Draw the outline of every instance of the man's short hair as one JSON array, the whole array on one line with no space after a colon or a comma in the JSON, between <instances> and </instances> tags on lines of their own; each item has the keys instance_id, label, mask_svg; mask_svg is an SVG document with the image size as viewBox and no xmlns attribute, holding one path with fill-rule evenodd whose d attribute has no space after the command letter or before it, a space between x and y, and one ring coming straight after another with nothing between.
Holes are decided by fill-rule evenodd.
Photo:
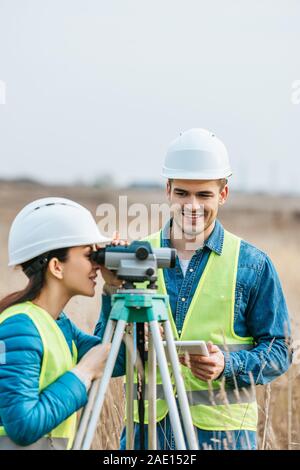
<instances>
[{"instance_id":1,"label":"man's short hair","mask_svg":"<svg viewBox=\"0 0 300 470\"><path fill-rule=\"evenodd\" d=\"M228 179L226 178L221 178L223 179L219 179L218 181L220 189L220 191L222 191L227 183L228 181Z\"/></svg>"},{"instance_id":2,"label":"man's short hair","mask_svg":"<svg viewBox=\"0 0 300 470\"><path fill-rule=\"evenodd\" d=\"M222 178L217 180L220 188L220 193L223 190L228 181L226 178ZM173 180L172 178L168 178L168 182L171 187L171 184Z\"/></svg>"}]
</instances>

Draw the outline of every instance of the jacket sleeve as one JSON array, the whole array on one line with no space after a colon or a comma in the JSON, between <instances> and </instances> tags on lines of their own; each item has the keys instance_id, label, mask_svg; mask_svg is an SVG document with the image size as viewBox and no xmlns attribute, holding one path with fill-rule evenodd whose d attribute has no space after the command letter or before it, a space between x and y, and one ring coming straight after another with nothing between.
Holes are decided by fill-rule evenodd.
<instances>
[{"instance_id":1,"label":"jacket sleeve","mask_svg":"<svg viewBox=\"0 0 300 470\"><path fill-rule=\"evenodd\" d=\"M0 326L0 340L5 346L5 356L0 366L0 420L10 438L19 445L23 446L30 445L55 428L69 416L86 404L87 400L87 393L84 384L71 372L67 372L41 392L39 390L39 382L43 353L42 341L34 324L28 316L21 314L5 320Z\"/></svg>"},{"instance_id":2,"label":"jacket sleeve","mask_svg":"<svg viewBox=\"0 0 300 470\"><path fill-rule=\"evenodd\" d=\"M290 334L290 324L288 312L284 296L278 275L270 259L266 256L264 265L255 285L250 297L247 310L247 324L250 334L254 338L256 345L252 350L248 351L245 350L236 352L225 353L225 363L224 376L227 383L234 385L235 379L238 387L245 387L253 384L258 385L267 383L286 372L291 362L291 354L289 349L289 345L291 341Z\"/></svg>"},{"instance_id":3,"label":"jacket sleeve","mask_svg":"<svg viewBox=\"0 0 300 470\"><path fill-rule=\"evenodd\" d=\"M111 296L107 295L102 295L102 306L99 319L97 324L95 328L95 334L99 337L101 342L102 342L109 316L111 309ZM124 343L122 342L117 358L112 376L117 377L122 376L126 374L126 355Z\"/></svg>"},{"instance_id":4,"label":"jacket sleeve","mask_svg":"<svg viewBox=\"0 0 300 470\"><path fill-rule=\"evenodd\" d=\"M101 343L101 342L98 336L94 335L90 335L84 332L77 327L74 323L70 321L71 322L73 339L76 345L78 353L78 358L77 362L79 362L82 357L92 348L97 345Z\"/></svg>"}]
</instances>

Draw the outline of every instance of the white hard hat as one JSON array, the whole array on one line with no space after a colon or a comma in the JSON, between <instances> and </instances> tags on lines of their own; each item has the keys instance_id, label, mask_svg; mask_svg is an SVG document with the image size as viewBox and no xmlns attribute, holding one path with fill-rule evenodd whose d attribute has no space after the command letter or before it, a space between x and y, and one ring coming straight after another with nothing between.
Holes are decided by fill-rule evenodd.
<instances>
[{"instance_id":1,"label":"white hard hat","mask_svg":"<svg viewBox=\"0 0 300 470\"><path fill-rule=\"evenodd\" d=\"M227 178L232 174L227 151L225 145L211 132L205 129L195 128L184 132L169 145L163 168L163 176L174 179L204 179L206 180Z\"/></svg>"},{"instance_id":2,"label":"white hard hat","mask_svg":"<svg viewBox=\"0 0 300 470\"><path fill-rule=\"evenodd\" d=\"M90 211L73 201L64 198L52 197L37 200L25 206L17 215L12 224L9 235L8 249L9 253L9 266L19 265L51 250L76 246L95 244L110 241L101 234L97 225Z\"/></svg>"}]
</instances>

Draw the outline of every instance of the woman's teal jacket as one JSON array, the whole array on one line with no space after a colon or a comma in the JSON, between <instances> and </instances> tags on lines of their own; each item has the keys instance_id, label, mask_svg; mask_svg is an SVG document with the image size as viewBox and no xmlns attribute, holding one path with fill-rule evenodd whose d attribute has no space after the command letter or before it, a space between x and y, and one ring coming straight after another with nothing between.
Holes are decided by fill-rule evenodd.
<instances>
[{"instance_id":1,"label":"woman's teal jacket","mask_svg":"<svg viewBox=\"0 0 300 470\"><path fill-rule=\"evenodd\" d=\"M43 347L41 339L35 325L27 315L19 314L4 321L0 327L0 358L0 426L4 426L7 434L13 441L19 445L25 446L33 443L56 427L69 416L87 403L87 394L85 386L72 372L67 372L39 394L39 380L43 354ZM63 312L56 322L63 332L71 351L73 339L78 349L78 361L92 347L100 343L100 339L96 336L89 335L78 329Z\"/></svg>"}]
</instances>

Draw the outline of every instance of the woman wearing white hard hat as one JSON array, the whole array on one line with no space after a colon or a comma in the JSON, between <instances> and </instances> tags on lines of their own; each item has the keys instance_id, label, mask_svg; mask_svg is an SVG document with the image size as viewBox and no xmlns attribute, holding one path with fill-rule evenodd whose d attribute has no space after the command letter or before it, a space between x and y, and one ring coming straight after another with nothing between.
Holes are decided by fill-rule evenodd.
<instances>
[{"instance_id":1,"label":"woman wearing white hard hat","mask_svg":"<svg viewBox=\"0 0 300 470\"><path fill-rule=\"evenodd\" d=\"M29 281L24 290L10 294L0 301L0 343L1 347L0 364L0 449L71 449L76 430L76 412L87 403L87 394L91 381L101 376L110 346L99 344L99 338L82 332L62 313L65 306L74 295L94 296L98 266L91 259L91 253L97 244L108 240L102 236L90 212L80 205L67 199L50 197L31 202L19 213L12 224L9 236L9 266L21 266Z\"/></svg>"}]
</instances>

